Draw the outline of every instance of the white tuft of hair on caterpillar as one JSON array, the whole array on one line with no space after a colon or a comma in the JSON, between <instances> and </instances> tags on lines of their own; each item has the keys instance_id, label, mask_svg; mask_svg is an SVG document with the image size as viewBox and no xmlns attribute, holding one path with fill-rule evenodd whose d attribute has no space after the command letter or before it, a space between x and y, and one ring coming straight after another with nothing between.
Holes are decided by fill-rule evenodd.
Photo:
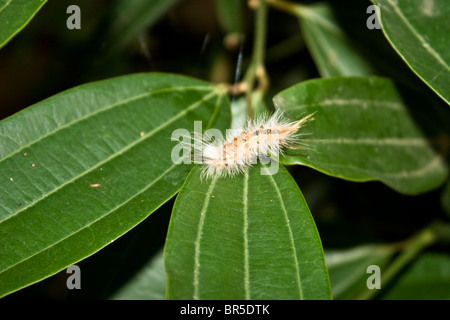
<instances>
[{"instance_id":1,"label":"white tuft of hair on caterpillar","mask_svg":"<svg viewBox=\"0 0 450 320\"><path fill-rule=\"evenodd\" d=\"M242 173L250 166L257 163L257 159L262 156L274 156L277 158L279 154L283 152L283 148L295 149L301 144L299 130L303 126L309 121L313 120L313 114L308 115L297 121L290 121L285 118L283 111L279 110L271 115L263 114L255 120L248 120L245 128L227 130L227 134L225 139L218 139L212 142L202 140L200 145L203 163L202 174L202 178L221 177L232 176Z\"/></svg>"}]
</instances>

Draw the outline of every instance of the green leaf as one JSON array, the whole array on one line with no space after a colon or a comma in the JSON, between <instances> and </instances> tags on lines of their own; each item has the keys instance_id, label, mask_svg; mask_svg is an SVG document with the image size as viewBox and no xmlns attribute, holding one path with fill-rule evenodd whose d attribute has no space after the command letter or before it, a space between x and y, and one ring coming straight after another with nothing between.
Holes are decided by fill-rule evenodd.
<instances>
[{"instance_id":1,"label":"green leaf","mask_svg":"<svg viewBox=\"0 0 450 320\"><path fill-rule=\"evenodd\" d=\"M193 129L194 120L203 120L203 127L227 128L230 121L229 103L223 88L195 79L173 75L156 73L131 75L84 85L53 96L0 122L0 189L2 196L0 211L0 297L40 280L94 253L135 226L174 195L180 188L189 170L190 165L175 165L171 158L171 151L174 146L170 136L174 130L180 128Z\"/></svg>"},{"instance_id":2,"label":"green leaf","mask_svg":"<svg viewBox=\"0 0 450 320\"><path fill-rule=\"evenodd\" d=\"M379 0L372 0L379 8L381 26L385 35L393 47L415 73L433 90L443 99L450 104L450 88L448 84L450 83L450 50L448 50L448 45L450 38L448 30L448 18L450 15L450 2L445 0L409 1Z\"/></svg>"},{"instance_id":3,"label":"green leaf","mask_svg":"<svg viewBox=\"0 0 450 320\"><path fill-rule=\"evenodd\" d=\"M374 72L370 63L364 56L357 44L351 40L340 26L339 22L336 17L330 4L326 3L318 3L310 6L295 6L295 12L299 18L302 31L308 48L322 77L345 76L355 75L354 76L372 75Z\"/></svg>"},{"instance_id":4,"label":"green leaf","mask_svg":"<svg viewBox=\"0 0 450 320\"><path fill-rule=\"evenodd\" d=\"M398 278L383 294L380 298L387 300L421 300L425 299L436 300L446 300L450 299L450 259L449 254L426 252L413 262Z\"/></svg>"},{"instance_id":5,"label":"green leaf","mask_svg":"<svg viewBox=\"0 0 450 320\"><path fill-rule=\"evenodd\" d=\"M112 16L112 22L109 28L106 43L106 47L113 52L115 52L122 49L135 39L136 39L148 29L152 27L166 12L176 4L180 0L119 0L115 5L114 12Z\"/></svg>"},{"instance_id":6,"label":"green leaf","mask_svg":"<svg viewBox=\"0 0 450 320\"><path fill-rule=\"evenodd\" d=\"M367 273L367 268L372 265L378 265L382 271L384 266L396 251L393 246L369 244L344 250L340 249L325 250L325 257L328 270L334 299L341 300L355 299L362 291L369 290L366 284L367 278L371 275Z\"/></svg>"},{"instance_id":7,"label":"green leaf","mask_svg":"<svg viewBox=\"0 0 450 320\"><path fill-rule=\"evenodd\" d=\"M27 25L34 16L47 1L48 0L0 0L0 49L4 46Z\"/></svg>"},{"instance_id":8,"label":"green leaf","mask_svg":"<svg viewBox=\"0 0 450 320\"><path fill-rule=\"evenodd\" d=\"M230 178L216 178L206 181L200 178L201 167L194 167L176 200L169 227L165 248L165 265L168 278L167 287L167 298L172 299L330 299L329 282L320 239L313 219L304 198L295 182L282 165L275 175L266 175L272 167L256 165L246 173Z\"/></svg>"},{"instance_id":9,"label":"green leaf","mask_svg":"<svg viewBox=\"0 0 450 320\"><path fill-rule=\"evenodd\" d=\"M308 123L301 133L305 134L302 140L303 148L295 150L287 150L281 161L286 164L302 164L332 176L355 181L365 181L376 180L381 181L399 192L407 194L416 194L436 188L444 182L448 173L448 168L443 156L436 149L443 146L433 146L432 143L443 141L440 137L443 133L436 129L425 134L422 127L415 123L418 119L406 105L393 83L388 79L373 77L350 77L344 78L317 79L303 82L288 89L275 96L274 101L276 107L285 110L287 117L297 119L311 113L315 113L315 120ZM424 122L429 115L423 114L419 119Z\"/></svg>"}]
</instances>

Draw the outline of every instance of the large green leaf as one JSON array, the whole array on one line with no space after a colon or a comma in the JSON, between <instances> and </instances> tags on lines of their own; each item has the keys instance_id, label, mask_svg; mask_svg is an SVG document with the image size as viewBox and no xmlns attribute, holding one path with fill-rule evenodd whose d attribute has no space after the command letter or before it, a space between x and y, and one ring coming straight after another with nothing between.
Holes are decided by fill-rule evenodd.
<instances>
[{"instance_id":1,"label":"large green leaf","mask_svg":"<svg viewBox=\"0 0 450 320\"><path fill-rule=\"evenodd\" d=\"M189 165L178 166L172 162L171 153L174 144L171 140L171 133L178 128L193 129L194 120L202 120L204 129L210 126L224 129L230 125L229 103L222 88L196 79L166 74L136 74L84 85L53 96L0 122L0 191L2 196L0 210L0 297L50 275L94 253L136 225L175 194L181 186L189 170Z\"/></svg>"},{"instance_id":2,"label":"large green leaf","mask_svg":"<svg viewBox=\"0 0 450 320\"><path fill-rule=\"evenodd\" d=\"M295 182L286 170L281 165L277 174L266 176L269 167L258 165L251 168L249 172L232 178L214 178L210 180L200 180L201 167L194 167L176 200L169 227L165 250L165 265L168 278L167 295L168 299L330 299L330 290L328 276L324 261L321 243L317 230L304 198Z\"/></svg>"},{"instance_id":3,"label":"large green leaf","mask_svg":"<svg viewBox=\"0 0 450 320\"><path fill-rule=\"evenodd\" d=\"M443 146L433 144L446 139L440 138L443 133L435 128L427 128L425 132L416 122L416 118L408 108L392 82L384 78L370 77L343 77L305 81L292 87L275 96L274 102L277 107L283 109L289 118L298 119L310 113L315 113L315 120L308 123L302 132L304 148L287 151L282 161L287 164L303 164L330 175L354 181L380 180L399 192L409 194L415 194L435 188L444 182L448 173L448 167L443 157L437 150ZM427 114L423 114L420 120L427 123Z\"/></svg>"},{"instance_id":4,"label":"large green leaf","mask_svg":"<svg viewBox=\"0 0 450 320\"><path fill-rule=\"evenodd\" d=\"M373 0L374 3L380 7L380 22L384 33L394 48L416 74L442 98L448 103L450 103L450 51L448 48L450 37L448 26L448 18L450 15L450 2L446 0L414 0L410 1L400 0Z\"/></svg>"},{"instance_id":5,"label":"large green leaf","mask_svg":"<svg viewBox=\"0 0 450 320\"><path fill-rule=\"evenodd\" d=\"M302 31L311 54L322 77L357 75L370 75L374 73L371 65L365 58L357 44L351 40L340 26L339 22L335 16L332 7L327 3L319 3L309 6L297 6L295 11L299 18Z\"/></svg>"},{"instance_id":6,"label":"large green leaf","mask_svg":"<svg viewBox=\"0 0 450 320\"><path fill-rule=\"evenodd\" d=\"M39 10L48 0L0 0L0 49L4 46L18 33L24 28Z\"/></svg>"}]
</instances>

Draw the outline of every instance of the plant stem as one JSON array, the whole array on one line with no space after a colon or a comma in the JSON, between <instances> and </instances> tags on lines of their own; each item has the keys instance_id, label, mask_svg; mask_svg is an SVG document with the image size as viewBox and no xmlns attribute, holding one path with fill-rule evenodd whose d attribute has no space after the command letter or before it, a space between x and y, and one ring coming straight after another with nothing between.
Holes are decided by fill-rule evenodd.
<instances>
[{"instance_id":1,"label":"plant stem","mask_svg":"<svg viewBox=\"0 0 450 320\"><path fill-rule=\"evenodd\" d=\"M433 231L433 227L429 226L413 237L405 242L403 251L399 255L388 267L385 271L381 273L381 279L380 279L382 286L385 286L392 281L393 278L409 263L425 248L435 242L436 237ZM376 290L365 290L355 298L361 300L367 300L372 298L380 292Z\"/></svg>"},{"instance_id":2,"label":"plant stem","mask_svg":"<svg viewBox=\"0 0 450 320\"><path fill-rule=\"evenodd\" d=\"M271 5L273 7L291 14L296 15L297 15L298 12L303 6L299 4L280 0L266 0L267 4Z\"/></svg>"},{"instance_id":3,"label":"plant stem","mask_svg":"<svg viewBox=\"0 0 450 320\"><path fill-rule=\"evenodd\" d=\"M267 90L268 84L268 79L264 64L267 30L267 18L268 8L265 0L259 0L256 10L254 29L255 31L252 56L249 67L244 78L244 81L247 85L246 99L247 101L247 115L251 118L253 117L252 98L253 89L255 84L255 81L258 80L258 86L257 90L264 92Z\"/></svg>"}]
</instances>

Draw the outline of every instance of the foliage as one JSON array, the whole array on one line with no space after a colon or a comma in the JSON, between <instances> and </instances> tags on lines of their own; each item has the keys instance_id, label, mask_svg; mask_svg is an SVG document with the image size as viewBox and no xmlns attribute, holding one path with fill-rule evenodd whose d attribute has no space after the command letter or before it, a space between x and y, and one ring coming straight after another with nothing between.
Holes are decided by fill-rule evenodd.
<instances>
[{"instance_id":1,"label":"foliage","mask_svg":"<svg viewBox=\"0 0 450 320\"><path fill-rule=\"evenodd\" d=\"M2 116L0 123L0 296L20 297L140 299L449 299L450 280L448 252L450 207L449 156L450 146L449 35L446 29L450 3L444 0L304 1L261 0L171 1L152 0L80 1L82 30L67 30L67 2L0 0L0 53ZM201 121L202 129L240 127L247 117L281 108L292 121L314 112L314 120L301 129L303 148L288 150L281 156L277 174L267 175L269 164L260 163L234 178L202 179L200 165L173 162L172 153L178 142L171 139L175 129L195 130L195 121ZM78 263L82 271L83 290L67 290L65 268ZM367 288L368 267L375 265L381 268L381 290Z\"/></svg>"}]
</instances>

